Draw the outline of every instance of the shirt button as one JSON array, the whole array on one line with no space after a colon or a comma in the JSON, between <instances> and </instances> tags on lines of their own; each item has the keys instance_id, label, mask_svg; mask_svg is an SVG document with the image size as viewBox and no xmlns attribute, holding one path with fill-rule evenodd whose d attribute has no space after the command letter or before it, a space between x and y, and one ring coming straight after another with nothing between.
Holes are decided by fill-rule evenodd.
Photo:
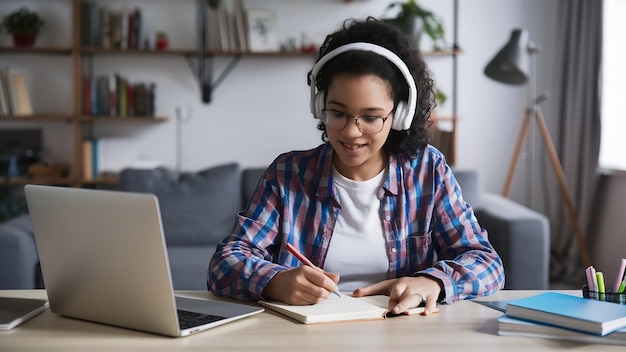
<instances>
[{"instance_id":1,"label":"shirt button","mask_svg":"<svg viewBox=\"0 0 626 352\"><path fill-rule=\"evenodd\" d=\"M391 251L392 253L396 253L397 251L397 249L396 248L392 248Z\"/></svg>"},{"instance_id":2,"label":"shirt button","mask_svg":"<svg viewBox=\"0 0 626 352\"><path fill-rule=\"evenodd\" d=\"M391 219L391 217L390 216L386 216L385 219L385 221L390 221Z\"/></svg>"}]
</instances>

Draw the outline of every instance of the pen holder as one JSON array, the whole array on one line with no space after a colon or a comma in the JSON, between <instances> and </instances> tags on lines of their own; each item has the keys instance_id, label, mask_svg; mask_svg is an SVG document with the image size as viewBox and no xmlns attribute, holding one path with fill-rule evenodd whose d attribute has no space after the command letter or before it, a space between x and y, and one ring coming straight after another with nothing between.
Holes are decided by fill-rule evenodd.
<instances>
[{"instance_id":1,"label":"pen holder","mask_svg":"<svg viewBox=\"0 0 626 352\"><path fill-rule=\"evenodd\" d=\"M609 302L621 304L626 304L626 293L612 293L610 289L607 293L602 293L594 291L590 291L587 285L584 285L582 288L583 297L589 299L599 300Z\"/></svg>"}]
</instances>

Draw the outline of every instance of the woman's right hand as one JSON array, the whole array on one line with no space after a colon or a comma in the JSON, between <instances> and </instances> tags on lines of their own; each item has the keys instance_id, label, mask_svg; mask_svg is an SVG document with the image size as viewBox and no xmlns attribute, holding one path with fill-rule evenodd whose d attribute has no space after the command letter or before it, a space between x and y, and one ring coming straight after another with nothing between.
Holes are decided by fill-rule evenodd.
<instances>
[{"instance_id":1,"label":"woman's right hand","mask_svg":"<svg viewBox=\"0 0 626 352\"><path fill-rule=\"evenodd\" d=\"M321 269L309 266L300 266L300 267L279 272L272 278L263 290L263 296L267 299L282 301L292 305L308 305L318 303L324 300L336 290L339 279L339 275L333 273L325 272Z\"/></svg>"}]
</instances>

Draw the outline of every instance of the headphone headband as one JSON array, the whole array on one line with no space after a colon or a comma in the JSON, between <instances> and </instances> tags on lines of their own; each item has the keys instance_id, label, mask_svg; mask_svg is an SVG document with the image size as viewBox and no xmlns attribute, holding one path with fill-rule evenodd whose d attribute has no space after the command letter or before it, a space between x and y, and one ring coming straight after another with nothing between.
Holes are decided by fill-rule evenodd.
<instances>
[{"instance_id":1,"label":"headphone headband","mask_svg":"<svg viewBox=\"0 0 626 352\"><path fill-rule=\"evenodd\" d=\"M340 46L332 50L321 58L314 66L311 72L311 81L310 86L311 92L310 109L315 118L321 119L324 102L323 92L316 92L316 86L317 76L319 72L326 63L333 58L347 51L370 51L384 57L398 68L407 82L409 88L408 101L405 103L399 103L396 109L393 120L392 129L399 130L406 130L410 128L417 102L417 90L414 79L404 61L391 51L381 46L375 44L363 42L356 42Z\"/></svg>"}]
</instances>

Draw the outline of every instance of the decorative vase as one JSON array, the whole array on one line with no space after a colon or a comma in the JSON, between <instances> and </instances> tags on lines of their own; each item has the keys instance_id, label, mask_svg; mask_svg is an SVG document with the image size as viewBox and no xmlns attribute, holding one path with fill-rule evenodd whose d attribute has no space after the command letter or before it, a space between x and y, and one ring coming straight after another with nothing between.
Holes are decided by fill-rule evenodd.
<instances>
[{"instance_id":1,"label":"decorative vase","mask_svg":"<svg viewBox=\"0 0 626 352\"><path fill-rule=\"evenodd\" d=\"M37 33L33 32L27 32L21 33L15 32L17 33L13 33L13 42L16 47L31 47L33 46L35 42L37 37Z\"/></svg>"}]
</instances>

